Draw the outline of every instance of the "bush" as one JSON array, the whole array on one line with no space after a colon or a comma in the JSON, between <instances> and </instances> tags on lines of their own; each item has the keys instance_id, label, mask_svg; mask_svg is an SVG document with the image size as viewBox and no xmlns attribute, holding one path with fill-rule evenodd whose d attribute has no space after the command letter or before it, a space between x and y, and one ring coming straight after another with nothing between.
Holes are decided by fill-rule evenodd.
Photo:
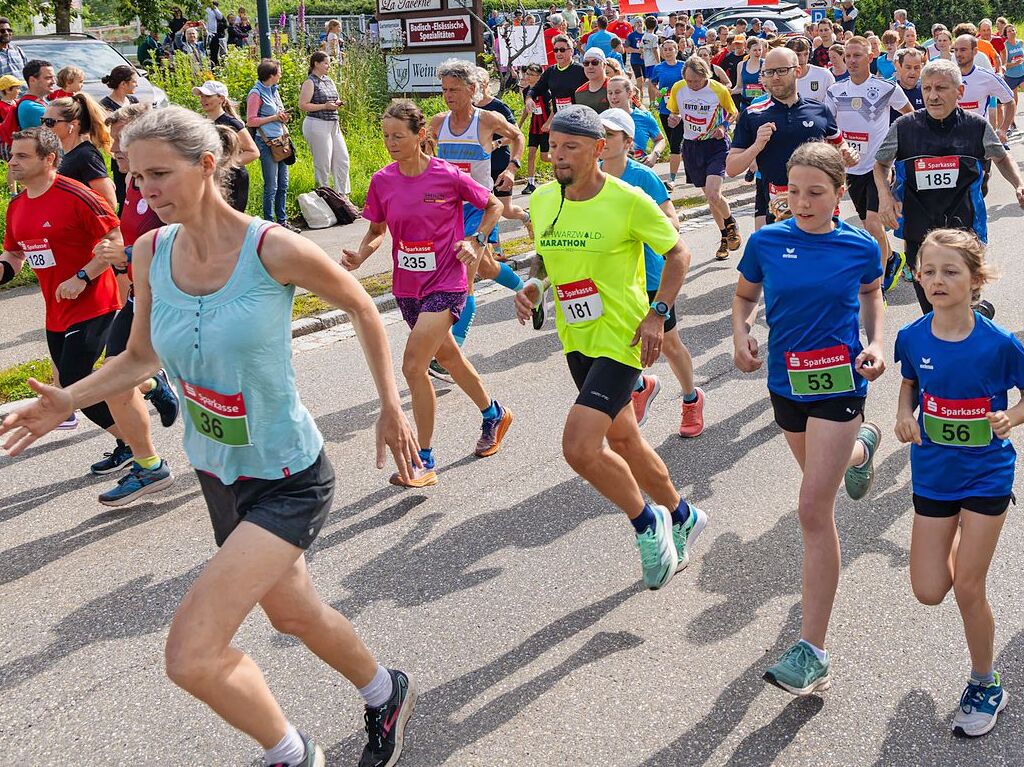
<instances>
[{"instance_id":1,"label":"bush","mask_svg":"<svg viewBox=\"0 0 1024 767\"><path fill-rule=\"evenodd\" d=\"M976 24L983 18L987 17L994 20L997 15L1005 14L1011 17L1018 17L1011 6L1016 6L1018 10L1024 11L1024 0L1014 0L1010 4L1000 3L995 10L989 0L948 0L940 5L924 0L905 0L897 4L880 0L860 0L857 6L859 13L856 30L861 33L871 29L879 35L888 28L892 21L892 11L897 8L905 8L908 12L908 18L916 25L919 42L931 38L930 30L933 23L944 23L951 29L954 25L963 21L970 21Z\"/></svg>"}]
</instances>

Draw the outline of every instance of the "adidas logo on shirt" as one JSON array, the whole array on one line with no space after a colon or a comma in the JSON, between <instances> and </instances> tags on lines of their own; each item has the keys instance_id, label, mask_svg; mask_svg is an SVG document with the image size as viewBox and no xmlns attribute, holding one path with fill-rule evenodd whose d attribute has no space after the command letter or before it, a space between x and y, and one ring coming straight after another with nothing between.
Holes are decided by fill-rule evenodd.
<instances>
[{"instance_id":1,"label":"adidas logo on shirt","mask_svg":"<svg viewBox=\"0 0 1024 767\"><path fill-rule=\"evenodd\" d=\"M44 228L50 228L51 226L50 222L48 221L47 221L41 226Z\"/></svg>"}]
</instances>

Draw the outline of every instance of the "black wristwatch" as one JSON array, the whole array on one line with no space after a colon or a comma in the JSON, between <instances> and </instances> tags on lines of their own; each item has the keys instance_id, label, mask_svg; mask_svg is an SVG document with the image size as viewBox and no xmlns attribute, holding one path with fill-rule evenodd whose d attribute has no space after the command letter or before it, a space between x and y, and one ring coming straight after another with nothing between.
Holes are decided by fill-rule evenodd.
<instances>
[{"instance_id":1,"label":"black wristwatch","mask_svg":"<svg viewBox=\"0 0 1024 767\"><path fill-rule=\"evenodd\" d=\"M510 163L515 165L517 169L521 168L521 164L520 160L516 159L512 159L511 158Z\"/></svg>"},{"instance_id":2,"label":"black wristwatch","mask_svg":"<svg viewBox=\"0 0 1024 767\"><path fill-rule=\"evenodd\" d=\"M85 282L86 286L91 284L92 280L83 268L77 272L75 276L79 279Z\"/></svg>"}]
</instances>

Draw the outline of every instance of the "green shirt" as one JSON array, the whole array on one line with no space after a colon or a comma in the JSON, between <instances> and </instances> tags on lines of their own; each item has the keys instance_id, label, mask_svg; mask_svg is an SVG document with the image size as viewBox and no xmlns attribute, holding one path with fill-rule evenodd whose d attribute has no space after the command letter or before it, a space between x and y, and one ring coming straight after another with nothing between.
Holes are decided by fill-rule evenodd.
<instances>
[{"instance_id":1,"label":"green shirt","mask_svg":"<svg viewBox=\"0 0 1024 767\"><path fill-rule=\"evenodd\" d=\"M154 52L159 50L160 46L158 42L149 35L144 35L137 49L137 58L140 66L145 67L154 66L157 62L158 56Z\"/></svg>"},{"instance_id":2,"label":"green shirt","mask_svg":"<svg viewBox=\"0 0 1024 767\"><path fill-rule=\"evenodd\" d=\"M607 357L641 370L640 345L630 346L637 328L649 311L644 264L644 243L658 253L667 253L677 244L678 233L658 205L640 189L607 175L604 185L596 196L586 201L565 200L559 215L560 190L558 182L545 183L531 197L530 205L538 252L542 257L556 296L556 325L565 352L577 351L592 358ZM548 230L557 213L557 221L552 230Z\"/></svg>"}]
</instances>

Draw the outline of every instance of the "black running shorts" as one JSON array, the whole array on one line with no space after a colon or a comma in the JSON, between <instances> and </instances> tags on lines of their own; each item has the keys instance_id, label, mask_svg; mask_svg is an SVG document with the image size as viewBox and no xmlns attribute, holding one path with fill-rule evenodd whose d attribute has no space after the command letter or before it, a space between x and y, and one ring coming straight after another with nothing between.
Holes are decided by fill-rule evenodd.
<instances>
[{"instance_id":1,"label":"black running shorts","mask_svg":"<svg viewBox=\"0 0 1024 767\"><path fill-rule=\"evenodd\" d=\"M617 361L605 357L593 358L576 351L566 353L566 358L571 374L580 393L574 403L605 413L613 420L623 408L631 403L631 396L641 371Z\"/></svg>"},{"instance_id":2,"label":"black running shorts","mask_svg":"<svg viewBox=\"0 0 1024 767\"><path fill-rule=\"evenodd\" d=\"M774 412L775 421L785 432L802 433L806 431L806 426L808 418L816 418L836 422L847 422L859 417L863 419L865 397L855 396L843 396L806 402L801 402L770 392L770 396Z\"/></svg>"},{"instance_id":3,"label":"black running shorts","mask_svg":"<svg viewBox=\"0 0 1024 767\"><path fill-rule=\"evenodd\" d=\"M847 174L847 187L848 193L854 205L859 217L862 221L866 220L868 211L878 213L879 200L873 174L869 172L865 174Z\"/></svg>"},{"instance_id":4,"label":"black running shorts","mask_svg":"<svg viewBox=\"0 0 1024 767\"><path fill-rule=\"evenodd\" d=\"M1016 504L1016 500L1013 494L995 497L972 496L954 500L938 500L921 496L915 493L913 497L915 512L922 516L934 518L947 518L955 516L964 510L988 516L998 516L1007 511L1011 502Z\"/></svg>"},{"instance_id":5,"label":"black running shorts","mask_svg":"<svg viewBox=\"0 0 1024 767\"><path fill-rule=\"evenodd\" d=\"M322 450L311 466L290 476L272 480L262 479L240 479L229 485L223 484L216 476L197 470L199 482L207 504L217 546L221 547L240 522L247 521L302 549L307 549L316 538L330 511L335 485L334 469Z\"/></svg>"}]
</instances>

